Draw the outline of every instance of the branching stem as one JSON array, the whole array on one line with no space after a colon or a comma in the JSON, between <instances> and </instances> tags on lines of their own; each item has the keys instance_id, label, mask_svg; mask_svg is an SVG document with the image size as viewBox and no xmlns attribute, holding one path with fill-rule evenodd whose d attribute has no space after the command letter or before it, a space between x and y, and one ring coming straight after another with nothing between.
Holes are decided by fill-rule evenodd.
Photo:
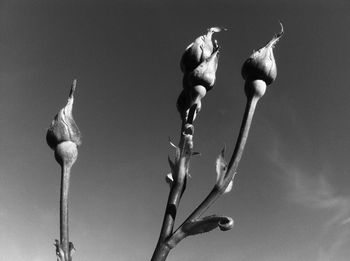
<instances>
[{"instance_id":1,"label":"branching stem","mask_svg":"<svg viewBox=\"0 0 350 261\"><path fill-rule=\"evenodd\" d=\"M237 139L234 151L228 164L224 180L224 184L221 187L216 184L210 193L179 227L178 229L173 232L174 224L177 210L184 188L186 180L186 176L188 169L189 160L192 152L192 134L190 140L186 139L186 126L183 122L181 136L179 144L180 154L179 159L176 161L175 166L176 171L174 181L171 187L162 226L160 237L153 255L151 261L164 261L167 257L171 249L175 247L179 242L187 236L187 234L184 229L184 226L199 219L204 212L224 193L227 187L232 180L238 168L248 136L256 106L261 96L248 93L246 106L240 129L239 135ZM192 124L191 119L193 117L189 117ZM190 152L188 149L190 146Z\"/></svg>"},{"instance_id":2,"label":"branching stem","mask_svg":"<svg viewBox=\"0 0 350 261\"><path fill-rule=\"evenodd\" d=\"M220 188L215 186L205 199L202 202L189 216L178 229L174 232L172 237L168 240L170 245L176 244L184 238L183 232L182 230L183 226L189 222L193 221L200 217L224 192L226 188L232 179L237 170L248 136L253 117L257 103L260 97L252 95L253 96L248 96L245 110L244 115L242 121L240 132L238 138L236 142L235 148L227 168L227 174L225 178L224 185Z\"/></svg>"},{"instance_id":3,"label":"branching stem","mask_svg":"<svg viewBox=\"0 0 350 261\"><path fill-rule=\"evenodd\" d=\"M152 257L151 261L161 261L165 260L171 248L166 242L168 238L172 235L176 216L178 207L183 193L185 188L188 169L189 161L191 156L192 150L192 140L193 126L190 124L187 125L183 122L181 130L181 133L179 145L179 158L176 159L175 164L175 173L172 173L174 179L170 190L161 230L158 242L155 250ZM186 133L190 128L190 136Z\"/></svg>"}]
</instances>

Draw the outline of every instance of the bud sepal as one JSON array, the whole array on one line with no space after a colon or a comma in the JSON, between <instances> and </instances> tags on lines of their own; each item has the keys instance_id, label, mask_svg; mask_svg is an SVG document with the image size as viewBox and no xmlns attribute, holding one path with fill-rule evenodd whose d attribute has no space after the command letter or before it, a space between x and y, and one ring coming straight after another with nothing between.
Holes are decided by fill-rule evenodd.
<instances>
[{"instance_id":1,"label":"bud sepal","mask_svg":"<svg viewBox=\"0 0 350 261\"><path fill-rule=\"evenodd\" d=\"M284 33L283 26L281 23L281 31L272 38L265 46L261 48L257 51L254 51L252 55L245 61L242 67L242 77L247 81L251 81L259 79L265 81L266 84L269 85L273 83L277 76L277 69L275 60L273 52L273 48L274 48L276 44Z\"/></svg>"}]
</instances>

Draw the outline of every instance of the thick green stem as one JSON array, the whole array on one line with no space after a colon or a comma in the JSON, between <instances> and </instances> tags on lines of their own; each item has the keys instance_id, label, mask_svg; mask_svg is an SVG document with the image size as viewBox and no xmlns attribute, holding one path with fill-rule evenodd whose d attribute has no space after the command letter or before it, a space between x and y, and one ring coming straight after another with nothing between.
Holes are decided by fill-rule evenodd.
<instances>
[{"instance_id":1,"label":"thick green stem","mask_svg":"<svg viewBox=\"0 0 350 261\"><path fill-rule=\"evenodd\" d=\"M64 163L62 167L61 180L60 202L60 241L61 247L64 253L64 259L65 261L69 261L71 260L69 243L69 237L68 216L68 196L70 179L70 175L71 167L67 167Z\"/></svg>"}]
</instances>

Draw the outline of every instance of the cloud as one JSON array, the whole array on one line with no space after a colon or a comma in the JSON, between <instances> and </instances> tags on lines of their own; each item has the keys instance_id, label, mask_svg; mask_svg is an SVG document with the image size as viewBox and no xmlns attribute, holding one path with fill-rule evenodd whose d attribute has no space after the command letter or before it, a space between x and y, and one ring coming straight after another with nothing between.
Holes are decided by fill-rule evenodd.
<instances>
[{"instance_id":1,"label":"cloud","mask_svg":"<svg viewBox=\"0 0 350 261\"><path fill-rule=\"evenodd\" d=\"M318 211L324 219L320 233L318 257L317 261L331 261L346 260L342 253L346 251L350 243L350 196L337 193L336 188L330 184L326 177L330 174L325 171L315 175L308 172L300 168L295 164L288 163L283 157L279 146L278 145L270 156L270 160L284 173L287 186L291 189L287 192L289 200L297 204L305 207L311 210Z\"/></svg>"}]
</instances>

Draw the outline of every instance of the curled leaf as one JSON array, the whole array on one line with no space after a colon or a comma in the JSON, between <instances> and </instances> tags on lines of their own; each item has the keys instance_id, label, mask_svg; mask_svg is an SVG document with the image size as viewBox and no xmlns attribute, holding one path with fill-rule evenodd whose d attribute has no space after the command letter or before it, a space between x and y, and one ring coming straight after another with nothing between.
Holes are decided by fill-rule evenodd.
<instances>
[{"instance_id":1,"label":"curled leaf","mask_svg":"<svg viewBox=\"0 0 350 261\"><path fill-rule=\"evenodd\" d=\"M233 228L234 224L234 220L230 217L222 217L222 218L218 224L220 230L223 231L227 231Z\"/></svg>"},{"instance_id":2,"label":"curled leaf","mask_svg":"<svg viewBox=\"0 0 350 261\"><path fill-rule=\"evenodd\" d=\"M190 236L208 232L218 228L223 231L228 231L226 230L232 229L234 223L232 218L231 217L223 216L222 216L213 215L202 218L196 220L183 225L183 232L184 232L186 236Z\"/></svg>"}]
</instances>

